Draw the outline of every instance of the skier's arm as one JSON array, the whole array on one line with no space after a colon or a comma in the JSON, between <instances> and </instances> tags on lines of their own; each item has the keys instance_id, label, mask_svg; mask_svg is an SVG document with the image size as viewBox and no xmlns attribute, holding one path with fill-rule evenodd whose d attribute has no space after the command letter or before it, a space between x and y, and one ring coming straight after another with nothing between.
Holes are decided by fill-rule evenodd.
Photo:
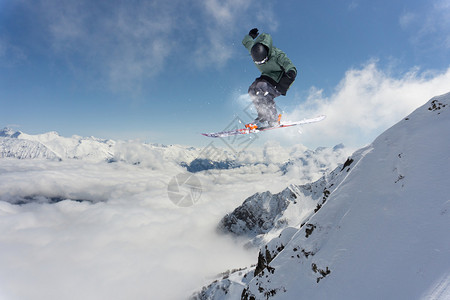
<instances>
[{"instance_id":1,"label":"skier's arm","mask_svg":"<svg viewBox=\"0 0 450 300\"><path fill-rule=\"evenodd\" d=\"M297 70L292 61L288 58L284 52L278 49L277 50L277 62L282 69L283 69L284 73L277 86L277 88L281 93L282 95L286 95L287 91L294 81L297 75Z\"/></svg>"},{"instance_id":2,"label":"skier's arm","mask_svg":"<svg viewBox=\"0 0 450 300\"><path fill-rule=\"evenodd\" d=\"M278 63L283 69L289 77L292 77L293 74L293 80L297 74L297 70L293 63L292 62L286 55L285 53L280 50L280 52L277 58L277 61Z\"/></svg>"},{"instance_id":3,"label":"skier's arm","mask_svg":"<svg viewBox=\"0 0 450 300\"><path fill-rule=\"evenodd\" d=\"M242 42L243 44L248 50L250 53L252 46L253 48L254 43L254 39L256 38L258 34L258 29L256 28L254 28L249 31L249 32L244 38Z\"/></svg>"},{"instance_id":4,"label":"skier's arm","mask_svg":"<svg viewBox=\"0 0 450 300\"><path fill-rule=\"evenodd\" d=\"M242 42L242 44L246 47L249 52L250 52L252 47L253 47L254 43L254 41L252 37L249 37L251 36L247 34L244 38Z\"/></svg>"}]
</instances>

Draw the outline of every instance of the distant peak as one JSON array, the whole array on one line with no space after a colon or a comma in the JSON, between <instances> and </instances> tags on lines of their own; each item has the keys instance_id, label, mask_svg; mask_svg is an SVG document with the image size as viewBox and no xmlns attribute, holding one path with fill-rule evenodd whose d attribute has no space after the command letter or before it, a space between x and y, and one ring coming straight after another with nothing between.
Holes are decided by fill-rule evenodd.
<instances>
[{"instance_id":1,"label":"distant peak","mask_svg":"<svg viewBox=\"0 0 450 300\"><path fill-rule=\"evenodd\" d=\"M55 136L60 137L60 134L58 132L54 131L50 131L42 134L41 135L51 136Z\"/></svg>"},{"instance_id":2,"label":"distant peak","mask_svg":"<svg viewBox=\"0 0 450 300\"><path fill-rule=\"evenodd\" d=\"M22 133L19 131L17 131L11 128L7 127L4 127L0 132L0 137L5 137L16 138Z\"/></svg>"},{"instance_id":3,"label":"distant peak","mask_svg":"<svg viewBox=\"0 0 450 300\"><path fill-rule=\"evenodd\" d=\"M334 151L340 150L345 148L345 145L341 143L337 145L336 144L333 148L333 152Z\"/></svg>"}]
</instances>

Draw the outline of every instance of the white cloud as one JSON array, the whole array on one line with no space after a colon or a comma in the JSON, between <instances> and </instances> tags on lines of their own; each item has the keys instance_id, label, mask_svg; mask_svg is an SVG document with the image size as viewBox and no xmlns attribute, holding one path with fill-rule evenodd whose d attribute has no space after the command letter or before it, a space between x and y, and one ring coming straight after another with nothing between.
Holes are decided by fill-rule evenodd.
<instances>
[{"instance_id":1,"label":"white cloud","mask_svg":"<svg viewBox=\"0 0 450 300\"><path fill-rule=\"evenodd\" d=\"M301 136L296 130L284 130L278 134L284 137L284 141L299 139L307 146L316 145L326 145L330 146L340 143L353 147L359 147L371 142L379 134L434 96L449 92L450 68L443 72L421 72L416 68L398 78L380 69L375 62L370 62L359 69L352 69L347 71L344 78L331 96L325 96L320 89L312 88L307 100L299 105L295 110L284 116L288 120L298 120L322 114L327 115L327 119L319 123L303 127L304 132Z\"/></svg>"},{"instance_id":2,"label":"white cloud","mask_svg":"<svg viewBox=\"0 0 450 300\"><path fill-rule=\"evenodd\" d=\"M180 169L168 166L164 172L124 164L88 163L84 161L67 161L59 163L35 160L13 160L3 159L0 163L1 199L29 195L65 196L72 199L109 200L92 204L85 202L63 201L56 204L33 204L18 206L0 201L0 226L2 233L0 240L0 290L5 299L129 299L142 299L150 296L156 299L179 299L188 297L193 290L199 288L206 282L204 276L212 276L227 269L249 264L254 261L255 251L248 252L228 238L217 236L214 229L220 218L243 200L239 197L231 198L224 193L219 197L217 191L204 193L201 203L194 207L182 208L176 206L167 198L167 183ZM200 176L202 183L207 183L209 178Z\"/></svg>"},{"instance_id":3,"label":"white cloud","mask_svg":"<svg viewBox=\"0 0 450 300\"><path fill-rule=\"evenodd\" d=\"M217 24L221 26L227 26L235 22L236 15L243 11L247 10L252 1L234 0L221 1L215 0L204 0L204 6L208 14L212 16L216 21Z\"/></svg>"},{"instance_id":4,"label":"white cloud","mask_svg":"<svg viewBox=\"0 0 450 300\"><path fill-rule=\"evenodd\" d=\"M207 66L222 67L233 57L235 51L233 45L240 42L243 35L258 24L264 24L264 26L272 31L276 31L278 24L273 13L272 4L268 1L259 2L252 0L228 0L224 1L212 0L200 0L199 5L203 8L206 24L206 33L201 34L200 42L196 52L196 66L203 67Z\"/></svg>"},{"instance_id":5,"label":"white cloud","mask_svg":"<svg viewBox=\"0 0 450 300\"><path fill-rule=\"evenodd\" d=\"M282 152L285 159L301 157L306 149L302 146L287 149L275 144L267 144L265 151L244 153L239 161L268 161L268 166L263 164L230 170L195 173L203 188L201 199L192 207L177 207L168 198L167 190L170 180L184 170L171 161L179 156L163 155L135 142L117 144L115 157L129 162L107 163L82 160L65 160L61 161L0 159L0 168L0 296L6 299L147 299L184 299L208 283L220 272L253 264L257 256L256 249L248 251L242 247L243 242L217 235L215 229L220 219L254 193L269 190L277 193L291 183L300 184L319 177L318 167L313 164L306 166L291 166L286 175L281 176L279 169L269 162L280 162L277 152ZM55 204L41 204L13 205L7 202L25 196L57 197L93 201L89 202L62 201ZM317 155L317 159L332 166L346 159L346 151L336 156L326 151ZM135 161L144 162L138 165L131 165Z\"/></svg>"},{"instance_id":6,"label":"white cloud","mask_svg":"<svg viewBox=\"0 0 450 300\"><path fill-rule=\"evenodd\" d=\"M10 43L6 37L4 37L0 36L0 66L3 66L10 67L20 63L26 60L28 58L27 57L24 51L18 47Z\"/></svg>"},{"instance_id":7,"label":"white cloud","mask_svg":"<svg viewBox=\"0 0 450 300\"><path fill-rule=\"evenodd\" d=\"M218 34L219 31L216 29L211 30L207 30L208 36L206 43L197 47L195 54L195 61L196 65L200 68L211 67L212 64L215 67L223 67L233 55L233 51L230 46L225 43L226 38L223 34Z\"/></svg>"},{"instance_id":8,"label":"white cloud","mask_svg":"<svg viewBox=\"0 0 450 300\"><path fill-rule=\"evenodd\" d=\"M125 4L116 1L104 6L88 1L57 1L49 0L34 3L38 18L47 27L50 34L50 42L54 51L58 56L69 57L71 61L77 61L90 66L115 90L132 90L139 88L143 79L156 75L163 69L167 57L172 51L173 44L171 34L175 27L175 20L173 16L176 10L165 2L141 2L130 4ZM72 66L81 69L86 68L84 64L82 67Z\"/></svg>"},{"instance_id":9,"label":"white cloud","mask_svg":"<svg viewBox=\"0 0 450 300\"><path fill-rule=\"evenodd\" d=\"M111 89L119 91L139 91L145 81L163 72L169 63L179 63L186 67L217 68L223 67L234 55L234 43L256 23L263 22L271 29L276 29L276 21L271 9L272 5L267 1L261 4L254 1L232 0L223 1L211 0L183 1L179 0L165 1L137 1L131 2L114 1L103 4L86 0L74 1L39 0L23 2L16 5L25 7L21 12L26 12L26 17L33 18L33 23L37 24L33 31L33 38L40 41L39 47L50 51L48 56L65 62L75 71L83 77L89 76L98 83L99 79ZM0 43L0 58L5 51Z\"/></svg>"},{"instance_id":10,"label":"white cloud","mask_svg":"<svg viewBox=\"0 0 450 300\"><path fill-rule=\"evenodd\" d=\"M353 11L355 10L359 7L359 3L355 1L353 1L348 5L348 9L349 11Z\"/></svg>"},{"instance_id":11,"label":"white cloud","mask_svg":"<svg viewBox=\"0 0 450 300\"><path fill-rule=\"evenodd\" d=\"M408 28L415 20L417 16L414 13L410 12L405 12L400 16L399 21L400 26L404 29Z\"/></svg>"},{"instance_id":12,"label":"white cloud","mask_svg":"<svg viewBox=\"0 0 450 300\"><path fill-rule=\"evenodd\" d=\"M413 45L419 50L425 52L430 51L430 49L450 49L447 37L450 35L450 2L447 0L438 0L427 6L420 11L409 10L404 12L399 18L399 23L402 29L403 29L410 33L410 39Z\"/></svg>"}]
</instances>

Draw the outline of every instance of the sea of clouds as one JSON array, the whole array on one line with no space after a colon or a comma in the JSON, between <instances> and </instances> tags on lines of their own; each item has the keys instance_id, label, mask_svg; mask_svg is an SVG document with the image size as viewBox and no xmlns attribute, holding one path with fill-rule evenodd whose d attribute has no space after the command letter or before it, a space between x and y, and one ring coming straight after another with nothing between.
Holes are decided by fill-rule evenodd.
<instances>
[{"instance_id":1,"label":"sea of clouds","mask_svg":"<svg viewBox=\"0 0 450 300\"><path fill-rule=\"evenodd\" d=\"M173 157L169 159L156 150L134 143L118 143L113 163L75 159L52 160L3 158L0 162L0 299L183 299L210 282L220 273L230 269L248 266L256 263L257 249L245 249L245 241L218 234L215 229L220 219L254 193L266 191L279 192L291 183L301 184L318 179L322 174L324 165L331 168L344 161L352 150L343 148L333 154L333 149L321 149L315 159L318 163L305 165L299 160L282 170L278 167L289 158L300 157L307 148L301 145L285 149L277 143L267 143L264 149L242 152L241 162L264 162L226 170L209 170L193 174L201 185L201 192L190 207L181 207L174 204L168 195L168 185L174 177L187 172Z\"/></svg>"}]
</instances>

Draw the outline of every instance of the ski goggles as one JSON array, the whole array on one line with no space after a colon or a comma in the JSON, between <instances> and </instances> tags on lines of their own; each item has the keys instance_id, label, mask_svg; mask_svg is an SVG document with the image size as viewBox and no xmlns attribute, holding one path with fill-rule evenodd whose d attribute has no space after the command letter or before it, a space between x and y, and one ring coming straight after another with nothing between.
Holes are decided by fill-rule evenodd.
<instances>
[{"instance_id":1,"label":"ski goggles","mask_svg":"<svg viewBox=\"0 0 450 300\"><path fill-rule=\"evenodd\" d=\"M267 57L260 61L254 61L255 64L260 65L261 65L267 62L269 58L268 55Z\"/></svg>"}]
</instances>

